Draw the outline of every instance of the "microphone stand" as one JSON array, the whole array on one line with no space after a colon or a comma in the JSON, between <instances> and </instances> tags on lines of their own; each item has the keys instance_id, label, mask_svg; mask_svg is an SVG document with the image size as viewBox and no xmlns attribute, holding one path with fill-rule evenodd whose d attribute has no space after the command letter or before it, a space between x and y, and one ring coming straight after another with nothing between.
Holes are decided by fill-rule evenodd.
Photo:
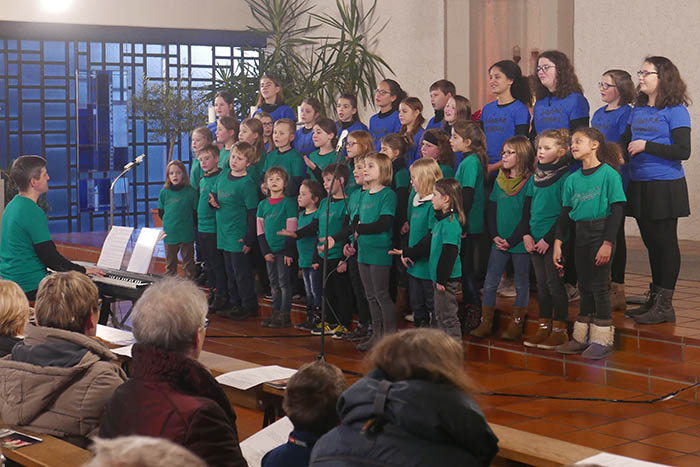
<instances>
[{"instance_id":1,"label":"microphone stand","mask_svg":"<svg viewBox=\"0 0 700 467\"><path fill-rule=\"evenodd\" d=\"M143 155L136 158L137 161L141 156L141 160L137 162L133 161L126 164L124 168L120 174L113 180L110 186L110 220L109 224L110 230L114 225L114 189L118 180L126 174L132 170L142 162L145 157Z\"/></svg>"}]
</instances>

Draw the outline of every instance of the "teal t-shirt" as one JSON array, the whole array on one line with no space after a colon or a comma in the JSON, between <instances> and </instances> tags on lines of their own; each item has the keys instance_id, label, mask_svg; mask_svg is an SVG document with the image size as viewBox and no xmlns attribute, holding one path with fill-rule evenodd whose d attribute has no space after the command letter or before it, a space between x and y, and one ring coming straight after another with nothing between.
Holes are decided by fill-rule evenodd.
<instances>
[{"instance_id":1,"label":"teal t-shirt","mask_svg":"<svg viewBox=\"0 0 700 467\"><path fill-rule=\"evenodd\" d=\"M315 164L317 165L321 172L329 165L336 162L337 154L335 150L334 150L329 153L321 156L318 149L309 155L309 159ZM343 163L344 159L341 154L340 162ZM310 169L308 173L311 173Z\"/></svg>"},{"instance_id":2,"label":"teal t-shirt","mask_svg":"<svg viewBox=\"0 0 700 467\"><path fill-rule=\"evenodd\" d=\"M229 166L230 150L224 149L226 148L221 148L220 151L219 156L218 167L225 171L229 168Z\"/></svg>"},{"instance_id":3,"label":"teal t-shirt","mask_svg":"<svg viewBox=\"0 0 700 467\"><path fill-rule=\"evenodd\" d=\"M387 231L374 234L361 234L358 238L358 262L365 264L385 266L389 266L392 262L392 258L388 253L392 246L392 239L393 227L390 227ZM358 212L360 224L369 224L375 222L383 215L388 215L395 216L397 200L395 192L388 187L384 187L379 191L375 193L364 191L360 200L360 206Z\"/></svg>"},{"instance_id":4,"label":"teal t-shirt","mask_svg":"<svg viewBox=\"0 0 700 467\"><path fill-rule=\"evenodd\" d=\"M408 247L414 247L433 228L436 221L432 202L429 198L421 202L418 195L412 191L409 200L409 205L408 216L409 224ZM414 265L407 269L408 274L416 278L426 280L433 280L430 271L429 257L424 257L415 261Z\"/></svg>"},{"instance_id":5,"label":"teal t-shirt","mask_svg":"<svg viewBox=\"0 0 700 467\"><path fill-rule=\"evenodd\" d=\"M458 254L449 279L453 279L461 277L461 262L459 252L461 245L461 240L462 228L459 222L459 217L454 213L452 213L436 222L432 230L429 265L430 271L430 278L435 282L437 279L437 268L444 244L456 245L458 249Z\"/></svg>"},{"instance_id":6,"label":"teal t-shirt","mask_svg":"<svg viewBox=\"0 0 700 467\"><path fill-rule=\"evenodd\" d=\"M531 207L530 228L531 235L536 242L543 238L552 228L556 223L559 215L561 211L563 190L565 183L569 176L569 172L565 172L557 181L548 186L542 187L535 186L534 182L529 186L530 193L526 195L532 197Z\"/></svg>"},{"instance_id":7,"label":"teal t-shirt","mask_svg":"<svg viewBox=\"0 0 700 467\"><path fill-rule=\"evenodd\" d=\"M455 177L463 188L470 187L474 189L474 196L472 206L470 212L466 213L468 221L468 234L478 234L484 232L484 172L483 167L477 155L473 153L463 159L459 166Z\"/></svg>"},{"instance_id":8,"label":"teal t-shirt","mask_svg":"<svg viewBox=\"0 0 700 467\"><path fill-rule=\"evenodd\" d=\"M280 154L279 150L274 150L266 155L262 176L270 167L281 167L286 170L290 180L295 177L304 177L306 166L300 154L295 149L291 149Z\"/></svg>"},{"instance_id":9,"label":"teal t-shirt","mask_svg":"<svg viewBox=\"0 0 700 467\"><path fill-rule=\"evenodd\" d=\"M496 180L489 200L497 203L497 226L498 236L506 240L512 234L522 218L524 204L527 194L531 190L530 186L533 182L533 177L530 176L523 187L515 194L510 196L503 191ZM521 237L516 245L512 245L508 252L513 253L527 253ZM494 243L491 249L497 249Z\"/></svg>"},{"instance_id":10,"label":"teal t-shirt","mask_svg":"<svg viewBox=\"0 0 700 467\"><path fill-rule=\"evenodd\" d=\"M244 245L243 240L246 234L248 225L247 210L255 209L258 203L257 188L250 176L234 177L229 173L222 172L211 191L215 194L220 207L216 210L216 221L217 247L223 251L241 253Z\"/></svg>"},{"instance_id":11,"label":"teal t-shirt","mask_svg":"<svg viewBox=\"0 0 700 467\"><path fill-rule=\"evenodd\" d=\"M298 255L299 268L311 268L314 254L314 249L317 243L317 236L309 236L297 239L296 243ZM312 213L308 214L303 209L298 215L298 220L297 229L300 229L309 225L315 219L317 219L318 209Z\"/></svg>"},{"instance_id":12,"label":"teal t-shirt","mask_svg":"<svg viewBox=\"0 0 700 467\"><path fill-rule=\"evenodd\" d=\"M264 152L256 163L250 165L247 170L248 175L252 178L255 184L259 187L263 180L264 169L266 160L266 155Z\"/></svg>"},{"instance_id":13,"label":"teal t-shirt","mask_svg":"<svg viewBox=\"0 0 700 467\"><path fill-rule=\"evenodd\" d=\"M346 184L345 189L346 196L350 196L354 192L360 191L361 186L357 184L354 174L354 166L353 159L347 159L346 163L348 164L349 170L349 179Z\"/></svg>"},{"instance_id":14,"label":"teal t-shirt","mask_svg":"<svg viewBox=\"0 0 700 467\"><path fill-rule=\"evenodd\" d=\"M271 198L266 198L259 202L256 217L264 220L264 236L272 253L278 253L284 250L286 241L286 237L277 234L279 231L287 228L287 219L291 218L296 219L298 210L296 203L293 198L288 197L284 197L274 204L271 204Z\"/></svg>"},{"instance_id":15,"label":"teal t-shirt","mask_svg":"<svg viewBox=\"0 0 700 467\"><path fill-rule=\"evenodd\" d=\"M215 173L207 175L202 174L199 184L199 201L197 206L198 224L198 231L204 233L216 233L216 213L209 203L209 195L215 186L219 176L226 176L224 172L219 170Z\"/></svg>"},{"instance_id":16,"label":"teal t-shirt","mask_svg":"<svg viewBox=\"0 0 700 467\"><path fill-rule=\"evenodd\" d=\"M602 164L595 172L589 175L584 175L581 168L569 176L564 185L562 200L562 205L566 207L573 207L569 215L573 221L586 220L592 220L604 218L610 215L610 204L626 201L620 174L608 164Z\"/></svg>"},{"instance_id":17,"label":"teal t-shirt","mask_svg":"<svg viewBox=\"0 0 700 467\"><path fill-rule=\"evenodd\" d=\"M319 222L318 239L326 237L326 225L328 225L328 236L332 237L339 234L342 230L346 223L346 206L345 199L337 199L333 198L330 206L329 215L326 217L327 203L327 197L321 201L317 213L317 217ZM328 259L339 259L343 257L342 249L344 243L336 240L334 246L328 251ZM322 259L325 253L318 252ZM318 247L322 243L319 240Z\"/></svg>"},{"instance_id":18,"label":"teal t-shirt","mask_svg":"<svg viewBox=\"0 0 700 467\"><path fill-rule=\"evenodd\" d=\"M408 170L404 165L400 169L393 173L393 187L396 189L410 186L410 175Z\"/></svg>"},{"instance_id":19,"label":"teal t-shirt","mask_svg":"<svg viewBox=\"0 0 700 467\"><path fill-rule=\"evenodd\" d=\"M455 174L455 171L453 167L445 164L439 164L440 169L442 173L443 178L454 178Z\"/></svg>"},{"instance_id":20,"label":"teal t-shirt","mask_svg":"<svg viewBox=\"0 0 700 467\"><path fill-rule=\"evenodd\" d=\"M169 244L188 243L194 241L195 223L194 213L197 209L198 201L197 191L191 186L184 186L176 190L169 188L162 190L159 197L158 208L164 210L163 219L163 229L166 234L164 239L164 243Z\"/></svg>"},{"instance_id":21,"label":"teal t-shirt","mask_svg":"<svg viewBox=\"0 0 700 467\"><path fill-rule=\"evenodd\" d=\"M202 170L198 159L194 158L191 162L190 175L190 181L192 186L196 188L200 186L200 181L204 174Z\"/></svg>"},{"instance_id":22,"label":"teal t-shirt","mask_svg":"<svg viewBox=\"0 0 700 467\"><path fill-rule=\"evenodd\" d=\"M45 265L41 262L34 249L35 245L51 240L46 214L34 201L24 196L16 195L7 205L2 216L0 247L0 275L3 279L15 282L26 292L34 291L38 288L39 282L48 274Z\"/></svg>"}]
</instances>

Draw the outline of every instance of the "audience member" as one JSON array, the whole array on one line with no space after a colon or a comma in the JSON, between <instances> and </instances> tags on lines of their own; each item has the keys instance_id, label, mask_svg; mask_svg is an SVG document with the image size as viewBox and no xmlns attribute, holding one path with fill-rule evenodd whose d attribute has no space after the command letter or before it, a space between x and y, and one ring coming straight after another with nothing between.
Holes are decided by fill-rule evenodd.
<instances>
[{"instance_id":1,"label":"audience member","mask_svg":"<svg viewBox=\"0 0 700 467\"><path fill-rule=\"evenodd\" d=\"M30 311L29 304L25 295L21 288L15 283L11 281L0 280L0 358L10 353L15 344L20 342L30 315Z\"/></svg>"},{"instance_id":2,"label":"audience member","mask_svg":"<svg viewBox=\"0 0 700 467\"><path fill-rule=\"evenodd\" d=\"M109 440L96 438L91 449L96 455L90 462L82 465L85 467L207 467L206 463L189 451L168 440L141 436L129 436Z\"/></svg>"}]
</instances>

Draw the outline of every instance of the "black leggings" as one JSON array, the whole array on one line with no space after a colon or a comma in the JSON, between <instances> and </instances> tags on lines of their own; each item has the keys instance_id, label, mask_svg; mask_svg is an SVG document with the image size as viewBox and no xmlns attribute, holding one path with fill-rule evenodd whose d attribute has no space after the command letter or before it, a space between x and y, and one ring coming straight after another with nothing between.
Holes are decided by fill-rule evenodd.
<instances>
[{"instance_id":1,"label":"black leggings","mask_svg":"<svg viewBox=\"0 0 700 467\"><path fill-rule=\"evenodd\" d=\"M626 263L627 255L625 233L625 221L623 217L616 239L614 255L612 259L611 274L611 281L617 283L624 284L625 279Z\"/></svg>"},{"instance_id":2,"label":"black leggings","mask_svg":"<svg viewBox=\"0 0 700 467\"><path fill-rule=\"evenodd\" d=\"M648 252L653 284L665 289L674 290L680 270L681 258L677 235L678 218L668 218L659 220L637 219L637 223L644 243Z\"/></svg>"}]
</instances>

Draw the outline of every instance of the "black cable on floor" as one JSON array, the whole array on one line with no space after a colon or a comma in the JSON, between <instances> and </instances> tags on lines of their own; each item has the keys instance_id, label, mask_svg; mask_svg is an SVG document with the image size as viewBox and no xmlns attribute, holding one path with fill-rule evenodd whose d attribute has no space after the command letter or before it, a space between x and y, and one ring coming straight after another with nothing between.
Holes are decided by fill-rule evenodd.
<instances>
[{"instance_id":1,"label":"black cable on floor","mask_svg":"<svg viewBox=\"0 0 700 467\"><path fill-rule=\"evenodd\" d=\"M320 337L320 335L306 334L300 335L206 335L206 339L213 338L246 338L244 339L253 338L311 338L309 337L316 338ZM328 338L332 335L327 334Z\"/></svg>"}]
</instances>

